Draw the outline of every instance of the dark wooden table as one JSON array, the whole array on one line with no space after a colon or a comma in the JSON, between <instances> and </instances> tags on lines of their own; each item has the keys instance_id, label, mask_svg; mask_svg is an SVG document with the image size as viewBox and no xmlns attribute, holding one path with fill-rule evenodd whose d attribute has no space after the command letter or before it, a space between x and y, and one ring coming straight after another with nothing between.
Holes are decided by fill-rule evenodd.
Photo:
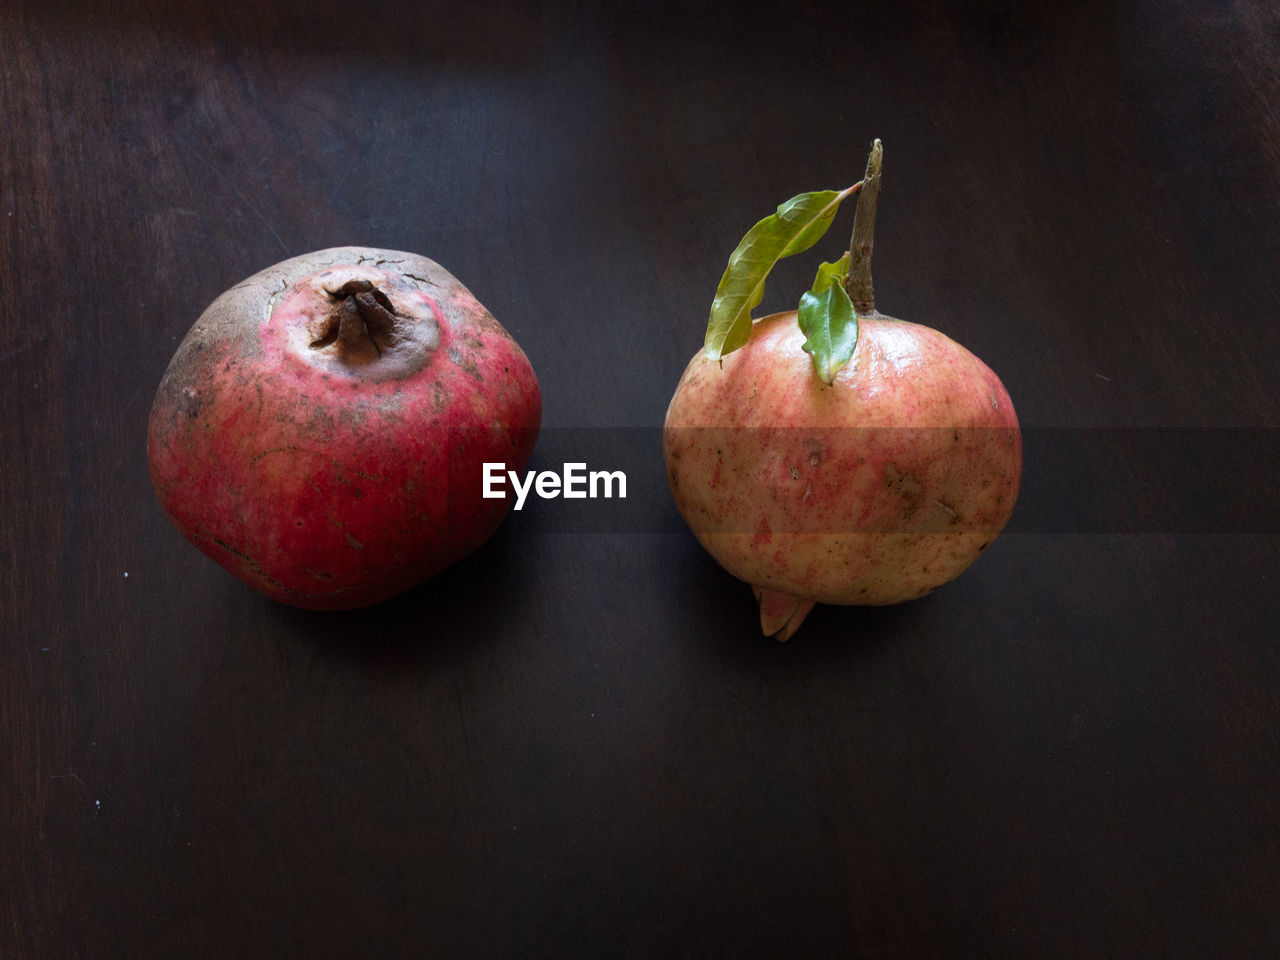
<instances>
[{"instance_id":1,"label":"dark wooden table","mask_svg":"<svg viewBox=\"0 0 1280 960\"><path fill-rule=\"evenodd\" d=\"M928 4L733 4L128 2L6 1L0 8L0 869L0 957L1259 957L1280 955L1280 294L1280 16L1274 3ZM171 353L200 310L225 287L286 256L349 242L423 252L459 276L524 345L544 386L544 431L534 466L610 456L630 472L628 501L571 509L561 500L514 513L484 549L420 589L360 614L309 614L260 598L190 547L159 512L148 478L143 439L151 398ZM680 371L698 347L719 272L745 228L792 194L858 180L873 136L887 147L875 267L881 309L939 327L981 355L1005 380L1026 429L1026 479L1013 526L963 578L924 600L888 609L819 608L786 646L759 637L750 591L717 568L679 521L663 483L658 429ZM817 261L780 265L763 310L793 304Z\"/></svg>"}]
</instances>

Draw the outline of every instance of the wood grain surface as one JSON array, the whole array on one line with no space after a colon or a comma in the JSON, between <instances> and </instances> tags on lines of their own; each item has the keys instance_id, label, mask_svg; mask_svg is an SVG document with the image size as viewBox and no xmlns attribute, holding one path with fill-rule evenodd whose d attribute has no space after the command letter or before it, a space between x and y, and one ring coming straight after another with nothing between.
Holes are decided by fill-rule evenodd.
<instances>
[{"instance_id":1,"label":"wood grain surface","mask_svg":"<svg viewBox=\"0 0 1280 960\"><path fill-rule=\"evenodd\" d=\"M832 4L255 2L5 0L0 18L0 957L1263 957L1280 955L1280 112L1280 11L1273 2L953 3ZM419 589L359 614L310 614L262 599L187 545L156 506L143 444L151 398L177 342L217 293L278 259L342 243L410 250L435 258L468 285L524 346L542 382L546 416L535 467L583 458L629 471L626 502L530 505L477 553ZM719 569L683 526L664 487L658 429L730 251L750 225L792 194L856 181L874 136L886 144L874 274L880 309L943 329L1002 376L1026 429L1026 479L1012 527L961 579L920 602L877 609L819 607L788 645L760 638L750 591ZM780 264L761 310L793 305L818 261Z\"/></svg>"}]
</instances>

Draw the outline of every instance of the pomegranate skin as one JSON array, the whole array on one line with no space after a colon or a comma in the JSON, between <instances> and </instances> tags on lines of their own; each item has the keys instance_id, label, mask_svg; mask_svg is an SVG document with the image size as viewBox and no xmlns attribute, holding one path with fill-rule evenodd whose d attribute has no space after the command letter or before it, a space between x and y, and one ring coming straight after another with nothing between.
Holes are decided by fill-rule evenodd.
<instances>
[{"instance_id":1,"label":"pomegranate skin","mask_svg":"<svg viewBox=\"0 0 1280 960\"><path fill-rule=\"evenodd\" d=\"M860 319L858 348L830 385L820 382L802 345L806 339L792 310L756 321L746 346L715 363L700 352L688 364L667 411L663 441L669 484L677 508L700 542L728 572L754 587L765 633L787 639L814 603L884 605L920 597L957 576L973 562L1010 520L1020 485L1023 442L1013 405L999 378L971 352L932 328L876 315Z\"/></svg>"},{"instance_id":2,"label":"pomegranate skin","mask_svg":"<svg viewBox=\"0 0 1280 960\"><path fill-rule=\"evenodd\" d=\"M151 476L160 505L182 535L241 580L275 600L315 610L351 609L380 602L431 577L479 547L499 527L510 502L482 497L482 463L495 460L523 470L536 441L542 412L539 384L525 353L468 290L437 263L415 254L346 246L283 261L233 287L208 307L179 346L161 382L150 416L147 447Z\"/></svg>"}]
</instances>

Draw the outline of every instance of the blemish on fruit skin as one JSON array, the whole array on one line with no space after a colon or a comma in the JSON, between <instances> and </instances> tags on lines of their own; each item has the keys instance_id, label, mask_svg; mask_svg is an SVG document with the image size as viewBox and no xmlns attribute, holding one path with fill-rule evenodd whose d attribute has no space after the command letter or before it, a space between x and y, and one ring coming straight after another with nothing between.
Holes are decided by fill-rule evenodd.
<instances>
[{"instance_id":1,"label":"blemish on fruit skin","mask_svg":"<svg viewBox=\"0 0 1280 960\"><path fill-rule=\"evenodd\" d=\"M803 442L808 451L807 460L810 466L817 467L822 463L824 450L822 442L815 438L809 438Z\"/></svg>"},{"instance_id":2,"label":"blemish on fruit skin","mask_svg":"<svg viewBox=\"0 0 1280 960\"><path fill-rule=\"evenodd\" d=\"M468 375L477 380L482 380L481 375L473 359L469 357L464 356L456 346L452 346L448 348L447 354L451 362L467 373Z\"/></svg>"}]
</instances>

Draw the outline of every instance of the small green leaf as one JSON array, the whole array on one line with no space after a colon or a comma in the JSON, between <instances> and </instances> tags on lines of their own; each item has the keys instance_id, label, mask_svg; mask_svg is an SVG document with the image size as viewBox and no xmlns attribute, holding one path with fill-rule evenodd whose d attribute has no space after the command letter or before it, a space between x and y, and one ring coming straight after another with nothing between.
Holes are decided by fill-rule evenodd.
<instances>
[{"instance_id":1,"label":"small green leaf","mask_svg":"<svg viewBox=\"0 0 1280 960\"><path fill-rule=\"evenodd\" d=\"M822 263L819 267L812 290L816 294L822 293L834 283L838 282L842 285L848 276L850 265L850 253L846 252L836 263Z\"/></svg>"},{"instance_id":2,"label":"small green leaf","mask_svg":"<svg viewBox=\"0 0 1280 960\"><path fill-rule=\"evenodd\" d=\"M857 316L843 283L849 269L849 254L833 264L823 263L819 268L812 290L802 295L798 311L798 325L807 338L801 349L811 354L815 371L824 383L831 384L836 374L850 359L857 343L859 330Z\"/></svg>"},{"instance_id":3,"label":"small green leaf","mask_svg":"<svg viewBox=\"0 0 1280 960\"><path fill-rule=\"evenodd\" d=\"M840 202L856 188L852 187L842 191L820 191L798 195L780 205L776 213L761 220L751 228L731 255L712 304L705 341L705 351L708 359L716 361L747 343L751 327L751 311L762 301L766 277L778 260L807 250L823 236L837 212Z\"/></svg>"}]
</instances>

